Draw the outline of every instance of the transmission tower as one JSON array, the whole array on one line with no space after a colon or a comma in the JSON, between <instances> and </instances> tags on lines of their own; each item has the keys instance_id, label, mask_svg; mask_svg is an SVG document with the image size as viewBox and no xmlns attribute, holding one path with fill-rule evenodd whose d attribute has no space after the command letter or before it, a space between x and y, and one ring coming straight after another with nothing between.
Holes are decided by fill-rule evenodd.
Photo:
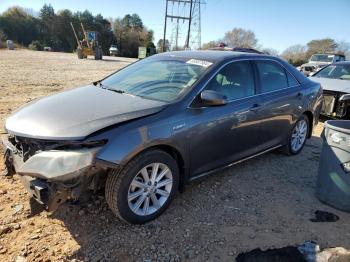
<instances>
[{"instance_id":1,"label":"transmission tower","mask_svg":"<svg viewBox=\"0 0 350 262\"><path fill-rule=\"evenodd\" d=\"M202 48L201 47L201 5L204 4L204 1L198 0L193 0L192 12L191 27L189 42L190 47L194 50Z\"/></svg>"},{"instance_id":2,"label":"transmission tower","mask_svg":"<svg viewBox=\"0 0 350 262\"><path fill-rule=\"evenodd\" d=\"M201 6L205 2L202 0L166 0L165 23L164 27L163 44L163 52L168 48L172 50L187 49L199 49L201 46ZM170 47L166 47L166 40L170 38ZM170 35L166 29L171 28Z\"/></svg>"}]
</instances>

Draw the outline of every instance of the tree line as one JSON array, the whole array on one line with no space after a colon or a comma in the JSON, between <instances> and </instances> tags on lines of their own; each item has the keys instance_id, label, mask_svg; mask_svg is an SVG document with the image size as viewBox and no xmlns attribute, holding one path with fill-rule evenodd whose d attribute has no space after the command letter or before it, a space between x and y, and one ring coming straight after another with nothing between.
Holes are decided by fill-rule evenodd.
<instances>
[{"instance_id":1,"label":"tree line","mask_svg":"<svg viewBox=\"0 0 350 262\"><path fill-rule=\"evenodd\" d=\"M0 15L0 42L4 42L9 39L14 41L22 46L37 50L42 50L44 46L49 46L55 51L73 52L77 47L77 43L72 29L70 24L72 21L80 41L84 36L81 27L81 22L87 31L96 31L98 34L98 40L106 56L108 54L109 48L112 44L117 45L120 56L137 57L139 46L155 47L153 43L153 31L148 29L144 26L141 18L136 14L127 14L123 18L111 19L106 19L101 14L93 15L89 10L74 12L74 13L67 9L56 12L52 6L45 4L36 16L29 11L17 6L11 7Z\"/></svg>"},{"instance_id":2,"label":"tree line","mask_svg":"<svg viewBox=\"0 0 350 262\"><path fill-rule=\"evenodd\" d=\"M23 46L38 50L42 50L44 46L49 46L55 51L73 52L77 46L76 40L70 24L72 22L81 41L84 37L80 24L83 23L85 30L98 32L98 40L103 50L104 55L108 54L109 48L112 44L117 45L120 56L133 57L137 57L138 53L138 46L144 46L150 48L156 48L153 42L154 38L154 32L145 27L139 15L135 14L127 14L123 18L109 19L104 18L101 14L94 15L87 10L81 12L79 11L74 13L67 9L56 12L52 6L45 4L37 14L32 14L33 12L17 6L11 7L0 15L0 44L10 39ZM240 28L234 28L226 33L222 39L203 44L202 49L207 49L213 47L217 47L221 42L230 47L240 47L253 48L274 55L279 55L292 64L297 66L306 62L313 53L323 53L327 52L344 54L350 57L350 44L343 41L336 41L330 38L312 40L305 45L293 45L289 47L280 54L276 49L261 46L254 32ZM160 39L157 44L157 51L161 53L164 40ZM166 39L166 52L171 49L170 43Z\"/></svg>"},{"instance_id":3,"label":"tree line","mask_svg":"<svg viewBox=\"0 0 350 262\"><path fill-rule=\"evenodd\" d=\"M223 43L229 47L235 47L252 48L273 55L280 56L286 60L290 63L296 66L306 63L311 56L316 53L334 53L346 55L348 60L350 57L350 43L343 41L337 41L333 39L329 38L319 39L309 41L306 45L293 45L289 47L281 53L276 50L272 48L264 47L260 45L258 40L253 31L240 28L233 28L233 29L225 33L224 37L221 39L203 44L202 49L206 49L216 47L221 43Z\"/></svg>"}]
</instances>

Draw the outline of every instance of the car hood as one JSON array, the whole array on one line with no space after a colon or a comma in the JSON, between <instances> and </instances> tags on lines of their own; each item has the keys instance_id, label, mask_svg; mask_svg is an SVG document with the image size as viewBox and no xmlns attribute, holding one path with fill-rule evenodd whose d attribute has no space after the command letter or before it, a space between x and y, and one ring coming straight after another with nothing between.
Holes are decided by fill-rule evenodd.
<instances>
[{"instance_id":1,"label":"car hood","mask_svg":"<svg viewBox=\"0 0 350 262\"><path fill-rule=\"evenodd\" d=\"M303 63L302 67L309 66L319 66L323 65L325 66L331 64L328 62L309 62L304 64Z\"/></svg>"},{"instance_id":2,"label":"car hood","mask_svg":"<svg viewBox=\"0 0 350 262\"><path fill-rule=\"evenodd\" d=\"M314 77L310 77L312 80L321 84L324 90L335 91L339 92L350 93L350 81L348 80L335 79L325 78Z\"/></svg>"},{"instance_id":3,"label":"car hood","mask_svg":"<svg viewBox=\"0 0 350 262\"><path fill-rule=\"evenodd\" d=\"M91 85L62 92L39 100L37 100L23 106L6 120L5 127L8 133L20 136L54 140L82 139L94 132L106 127L126 121L142 117L159 112L165 107L166 103L158 101L146 99L128 94L121 94L95 86Z\"/></svg>"}]
</instances>

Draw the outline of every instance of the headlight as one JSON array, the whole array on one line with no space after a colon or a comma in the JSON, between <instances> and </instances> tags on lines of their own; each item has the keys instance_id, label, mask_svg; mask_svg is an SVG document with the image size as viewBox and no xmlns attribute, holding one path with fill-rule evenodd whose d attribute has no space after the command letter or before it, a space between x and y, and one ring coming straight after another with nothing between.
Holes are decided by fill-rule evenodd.
<instances>
[{"instance_id":1,"label":"headlight","mask_svg":"<svg viewBox=\"0 0 350 262\"><path fill-rule=\"evenodd\" d=\"M340 133L336 132L332 133L330 133L329 136L330 140L334 143L336 144L340 144L340 142L345 140L345 137L342 137Z\"/></svg>"},{"instance_id":2,"label":"headlight","mask_svg":"<svg viewBox=\"0 0 350 262\"><path fill-rule=\"evenodd\" d=\"M30 158L17 170L16 170L18 174L27 175L47 179L47 180L64 181L70 180L78 176L88 167L92 166L95 156L97 152L101 147L96 148L88 148L76 150L58 150L44 151L34 155Z\"/></svg>"},{"instance_id":3,"label":"headlight","mask_svg":"<svg viewBox=\"0 0 350 262\"><path fill-rule=\"evenodd\" d=\"M347 163L343 163L342 165L343 169L346 173L350 173L350 164L348 161Z\"/></svg>"}]
</instances>

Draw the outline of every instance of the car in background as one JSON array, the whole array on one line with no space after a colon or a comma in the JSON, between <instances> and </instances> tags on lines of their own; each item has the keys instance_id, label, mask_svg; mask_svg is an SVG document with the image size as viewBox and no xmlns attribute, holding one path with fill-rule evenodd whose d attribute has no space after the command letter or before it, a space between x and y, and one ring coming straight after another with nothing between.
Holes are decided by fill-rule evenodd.
<instances>
[{"instance_id":1,"label":"car in background","mask_svg":"<svg viewBox=\"0 0 350 262\"><path fill-rule=\"evenodd\" d=\"M344 61L329 65L313 75L309 78L315 82L319 82L323 88L323 92L324 100L322 109L321 114L328 116L347 119L350 119L350 61Z\"/></svg>"},{"instance_id":2,"label":"car in background","mask_svg":"<svg viewBox=\"0 0 350 262\"><path fill-rule=\"evenodd\" d=\"M165 211L178 190L182 190L187 183L253 157L279 148L288 155L295 155L301 152L306 141L311 136L313 127L317 123L322 101L322 91L319 83L313 82L285 61L276 57L261 54L226 51L182 51L162 53L143 59L101 80L86 86L66 91L29 103L11 115L6 121L4 142L6 146L5 165L9 174L18 174L32 197L49 210L54 210L68 199L77 199L84 192L105 187L106 201L114 214L131 223L144 223L153 219Z\"/></svg>"},{"instance_id":3,"label":"car in background","mask_svg":"<svg viewBox=\"0 0 350 262\"><path fill-rule=\"evenodd\" d=\"M324 67L328 65L336 62L345 61L345 56L340 54L315 54L310 57L310 58L308 63L301 65L298 69L307 76L311 75Z\"/></svg>"},{"instance_id":4,"label":"car in background","mask_svg":"<svg viewBox=\"0 0 350 262\"><path fill-rule=\"evenodd\" d=\"M117 56L119 51L118 50L117 45L111 45L111 47L109 49L110 56Z\"/></svg>"}]
</instances>

